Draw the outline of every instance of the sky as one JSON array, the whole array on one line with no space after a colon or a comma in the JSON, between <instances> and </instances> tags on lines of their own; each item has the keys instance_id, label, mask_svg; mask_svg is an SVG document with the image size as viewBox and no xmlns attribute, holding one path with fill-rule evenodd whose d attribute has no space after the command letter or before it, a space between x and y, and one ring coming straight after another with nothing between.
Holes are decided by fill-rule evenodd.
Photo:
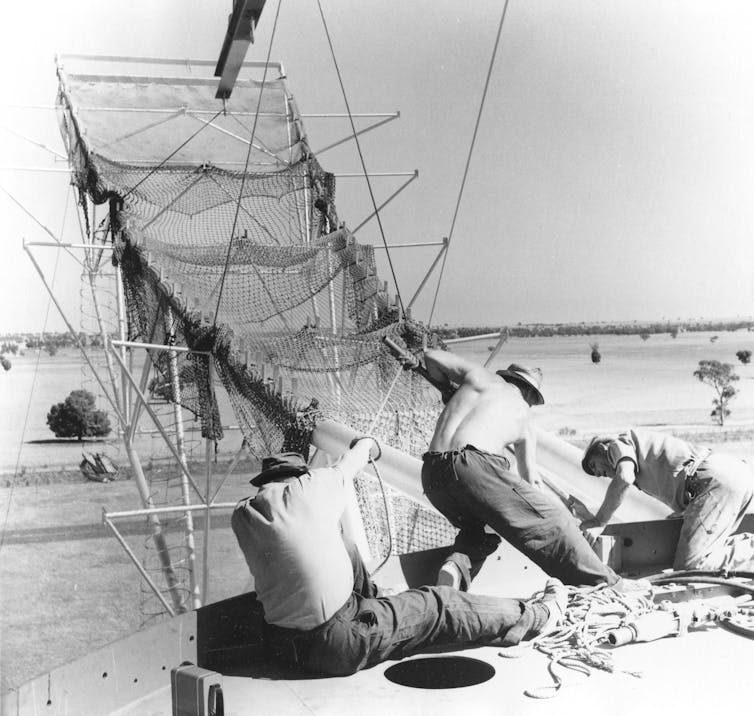
<instances>
[{"instance_id":1,"label":"sky","mask_svg":"<svg viewBox=\"0 0 754 716\"><path fill-rule=\"evenodd\" d=\"M577 322L746 317L754 315L754 4L748 1L644 0L509 0L472 154L470 148L504 2L441 0L320 0L352 113L401 111L400 118L359 138L367 171L420 173L380 214L386 244L435 243L450 236L447 260L435 302L437 268L414 306L413 317L436 324L492 326L536 322ZM54 112L28 106L52 107L56 91L55 52L182 58L217 59L232 0L132 0L122 3L82 0L3 4L0 39L0 223L4 253L0 265L0 333L64 329L22 241L50 241L38 222L65 241L81 241L65 172L19 171L19 167L62 169L66 163L23 137L63 152ZM247 59L262 61L267 56L284 63L288 84L303 114L346 111L317 0L282 0L277 23L278 0L268 0ZM71 259L53 248L30 247L67 316L78 321L80 271ZM391 249L399 292L407 304L437 255L438 246ZM355 228L371 210L365 182L341 177L336 196L339 218ZM305 119L310 145L315 151L349 132L345 119ZM361 171L354 144L318 155L322 166L337 173ZM372 184L377 203L385 201L406 179L374 176ZM383 244L378 224L373 220L357 233L360 243ZM397 291L383 252L379 251L379 274Z\"/></svg>"}]
</instances>

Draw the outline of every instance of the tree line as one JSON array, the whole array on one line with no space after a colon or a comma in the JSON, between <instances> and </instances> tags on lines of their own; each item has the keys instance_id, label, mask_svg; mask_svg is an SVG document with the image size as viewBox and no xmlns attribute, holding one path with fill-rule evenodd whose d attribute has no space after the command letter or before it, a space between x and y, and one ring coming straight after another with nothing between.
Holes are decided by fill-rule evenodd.
<instances>
[{"instance_id":1,"label":"tree line","mask_svg":"<svg viewBox=\"0 0 754 716\"><path fill-rule=\"evenodd\" d=\"M748 319L735 320L631 322L579 323L542 323L528 324L518 323L512 326L465 326L451 327L446 325L432 329L442 338L462 338L481 334L503 332L515 338L593 335L604 335L608 334L648 336L654 334L670 334L676 336L681 332L716 331L734 331L746 329L754 332L754 320Z\"/></svg>"},{"instance_id":2,"label":"tree line","mask_svg":"<svg viewBox=\"0 0 754 716\"><path fill-rule=\"evenodd\" d=\"M66 332L22 333L17 333L0 335L0 342L3 348L3 352L9 352L16 353L19 347L34 349L40 348L47 349L48 345L58 349L78 346L77 340L67 331ZM89 333L81 331L77 335L78 340L86 347L91 346L95 347L103 345L100 333Z\"/></svg>"}]
</instances>

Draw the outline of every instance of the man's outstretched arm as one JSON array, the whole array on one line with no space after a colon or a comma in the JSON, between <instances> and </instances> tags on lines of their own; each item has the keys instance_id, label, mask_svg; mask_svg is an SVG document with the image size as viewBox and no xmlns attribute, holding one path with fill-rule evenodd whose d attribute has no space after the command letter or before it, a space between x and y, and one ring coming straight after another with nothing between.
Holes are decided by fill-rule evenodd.
<instances>
[{"instance_id":1,"label":"man's outstretched arm","mask_svg":"<svg viewBox=\"0 0 754 716\"><path fill-rule=\"evenodd\" d=\"M431 378L445 384L453 383L462 384L471 372L486 371L478 364L451 352L438 349L426 349L424 355L426 368Z\"/></svg>"},{"instance_id":2,"label":"man's outstretched arm","mask_svg":"<svg viewBox=\"0 0 754 716\"><path fill-rule=\"evenodd\" d=\"M371 437L365 436L356 439L352 442L351 446L347 452L343 453L336 463L336 465L341 471L346 479L352 481L357 473L361 471L367 464L371 460L377 460L382 452L377 440Z\"/></svg>"},{"instance_id":3,"label":"man's outstretched arm","mask_svg":"<svg viewBox=\"0 0 754 716\"><path fill-rule=\"evenodd\" d=\"M364 469L370 460L377 460L381 454L381 448L375 439L370 437L363 437L355 440L348 451L342 455L335 465L342 472L345 495L345 504L341 519L341 525L348 542L359 544L363 559L368 559L368 546L362 541L363 535L363 529L359 523L360 515L355 491L354 480L357 473Z\"/></svg>"},{"instance_id":4,"label":"man's outstretched arm","mask_svg":"<svg viewBox=\"0 0 754 716\"><path fill-rule=\"evenodd\" d=\"M603 501L594 518L583 521L580 527L591 542L598 537L622 503L628 490L635 481L635 463L629 459L623 459L617 463L614 477L612 477L604 497Z\"/></svg>"}]
</instances>

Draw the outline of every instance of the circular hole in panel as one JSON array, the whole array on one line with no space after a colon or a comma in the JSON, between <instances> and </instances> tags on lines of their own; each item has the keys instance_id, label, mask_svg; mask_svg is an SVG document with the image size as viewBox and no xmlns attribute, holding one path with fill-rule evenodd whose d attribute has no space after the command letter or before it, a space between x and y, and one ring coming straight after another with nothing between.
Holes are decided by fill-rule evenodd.
<instances>
[{"instance_id":1,"label":"circular hole in panel","mask_svg":"<svg viewBox=\"0 0 754 716\"><path fill-rule=\"evenodd\" d=\"M392 682L401 685L415 688L434 689L445 689L471 686L482 683L492 678L495 673L494 667L488 663L474 658L455 656L440 656L407 660L389 667L384 673L385 677Z\"/></svg>"}]
</instances>

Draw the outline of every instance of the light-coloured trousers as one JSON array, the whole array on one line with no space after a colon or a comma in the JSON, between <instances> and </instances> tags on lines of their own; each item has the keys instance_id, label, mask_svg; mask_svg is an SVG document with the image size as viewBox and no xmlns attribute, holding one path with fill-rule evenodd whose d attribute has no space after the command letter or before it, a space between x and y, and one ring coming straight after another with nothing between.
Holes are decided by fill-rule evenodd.
<instances>
[{"instance_id":1,"label":"light-coloured trousers","mask_svg":"<svg viewBox=\"0 0 754 716\"><path fill-rule=\"evenodd\" d=\"M695 476L687 480L687 486L694 495L683 514L683 524L673 566L677 570L754 570L754 533L733 534L752 505L754 497L754 471L751 465L736 457L713 452L698 468Z\"/></svg>"}]
</instances>

